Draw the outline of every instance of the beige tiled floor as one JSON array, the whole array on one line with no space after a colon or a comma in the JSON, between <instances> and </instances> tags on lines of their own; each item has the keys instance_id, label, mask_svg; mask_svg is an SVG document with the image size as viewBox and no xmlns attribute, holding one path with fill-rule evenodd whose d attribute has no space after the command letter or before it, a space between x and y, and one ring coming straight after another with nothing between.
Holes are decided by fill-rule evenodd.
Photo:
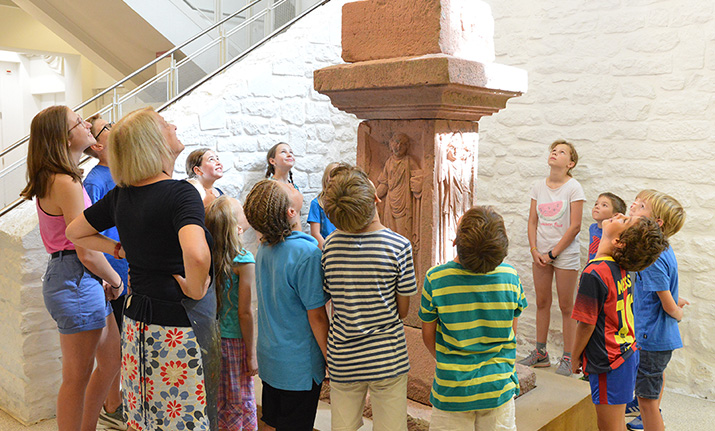
<instances>
[{"instance_id":1,"label":"beige tiled floor","mask_svg":"<svg viewBox=\"0 0 715 431\"><path fill-rule=\"evenodd\" d=\"M662 406L663 413L668 431L683 431L712 429L712 424L715 424L715 402L691 397L670 392L665 392ZM5 431L57 431L56 420L47 420L27 427L14 420L10 415L0 410L0 430ZM321 431L329 431L329 406L321 403L316 421L316 428ZM367 431L371 429L371 425L367 423L360 431Z\"/></svg>"}]
</instances>

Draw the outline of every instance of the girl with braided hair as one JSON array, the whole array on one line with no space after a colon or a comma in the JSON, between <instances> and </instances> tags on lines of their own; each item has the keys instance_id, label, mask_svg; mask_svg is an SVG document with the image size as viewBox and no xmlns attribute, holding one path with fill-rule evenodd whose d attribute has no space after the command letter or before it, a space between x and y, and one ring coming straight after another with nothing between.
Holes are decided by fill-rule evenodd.
<instances>
[{"instance_id":1,"label":"girl with braided hair","mask_svg":"<svg viewBox=\"0 0 715 431\"><path fill-rule=\"evenodd\" d=\"M297 193L290 195L278 181L266 179L257 183L248 194L244 206L245 215L251 226L262 235L256 255L256 287L258 303L257 319L258 323L257 352L259 375L263 383L262 418L269 430L280 430L312 431L321 387L325 374L325 361L327 345L328 320L324 305L328 299L322 288L321 252L315 239L301 231L300 212L303 196Z\"/></svg>"}]
</instances>

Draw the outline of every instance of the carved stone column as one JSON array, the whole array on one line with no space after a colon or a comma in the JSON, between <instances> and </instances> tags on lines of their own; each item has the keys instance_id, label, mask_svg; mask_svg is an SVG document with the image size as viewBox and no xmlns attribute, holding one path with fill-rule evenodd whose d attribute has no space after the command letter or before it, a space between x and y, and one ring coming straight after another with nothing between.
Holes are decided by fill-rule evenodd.
<instances>
[{"instance_id":1,"label":"carved stone column","mask_svg":"<svg viewBox=\"0 0 715 431\"><path fill-rule=\"evenodd\" d=\"M400 164L400 170L409 165L412 173L401 180L412 183L391 189L405 196L384 195L379 210L384 224L412 240L417 273L420 287L426 270L433 265L453 259L455 253L452 243L457 221L464 211L474 205L477 182L478 119L504 108L509 98L521 95L527 89L527 75L523 70L494 63L493 20L489 6L478 0L371 0L349 3L343 6L343 59L350 63L316 70L314 74L314 86L317 91L328 96L336 107L364 119L358 130L357 161L379 188L381 179L388 177L396 159L388 144L395 134L404 134L409 140L406 161ZM414 297L407 325L420 326L416 316L420 297ZM400 208L409 207L410 217L393 217L395 199L400 200Z\"/></svg>"},{"instance_id":2,"label":"carved stone column","mask_svg":"<svg viewBox=\"0 0 715 431\"><path fill-rule=\"evenodd\" d=\"M357 161L376 185L382 201L379 210L382 222L413 242L415 264L420 292L426 269L454 258L453 240L457 221L465 211L475 204L478 164L478 121L482 116L494 114L505 107L509 98L521 95L527 88L527 74L523 70L494 63L493 20L489 6L481 0L366 0L343 5L342 56L347 63L314 71L314 88L331 99L333 105L364 120L358 128ZM422 381L416 381L412 371L408 397L427 404L431 382L432 368ZM416 357L426 354L417 331L406 328L413 371ZM417 314L420 298L419 294L412 299L407 325L418 328L420 324Z\"/></svg>"}]
</instances>

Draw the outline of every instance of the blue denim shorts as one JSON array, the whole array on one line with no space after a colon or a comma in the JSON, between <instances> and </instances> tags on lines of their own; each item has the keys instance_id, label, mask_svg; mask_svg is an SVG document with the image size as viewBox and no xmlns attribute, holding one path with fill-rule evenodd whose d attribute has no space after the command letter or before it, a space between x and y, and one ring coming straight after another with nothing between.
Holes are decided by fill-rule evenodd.
<instances>
[{"instance_id":1,"label":"blue denim shorts","mask_svg":"<svg viewBox=\"0 0 715 431\"><path fill-rule=\"evenodd\" d=\"M66 254L50 259L43 281L43 296L46 307L50 314L57 324L60 334L72 334L84 331L104 328L106 324L106 318L112 311L111 306L106 300L100 279L86 270L76 254Z\"/></svg>"},{"instance_id":2,"label":"blue denim shorts","mask_svg":"<svg viewBox=\"0 0 715 431\"><path fill-rule=\"evenodd\" d=\"M648 399L658 399L663 385L663 373L672 356L672 350L666 351L650 351L640 350L640 361L637 372L636 380L635 393L637 397Z\"/></svg>"}]
</instances>

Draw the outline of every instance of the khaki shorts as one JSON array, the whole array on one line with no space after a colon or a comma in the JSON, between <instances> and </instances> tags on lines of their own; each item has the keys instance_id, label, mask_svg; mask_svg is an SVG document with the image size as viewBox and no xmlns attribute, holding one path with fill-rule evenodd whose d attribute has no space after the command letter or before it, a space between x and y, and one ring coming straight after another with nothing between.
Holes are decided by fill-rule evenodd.
<instances>
[{"instance_id":1,"label":"khaki shorts","mask_svg":"<svg viewBox=\"0 0 715 431\"><path fill-rule=\"evenodd\" d=\"M516 431L515 414L515 404L513 398L506 403L494 409L463 412L451 412L443 411L433 407L429 431L472 431L479 430L502 431Z\"/></svg>"},{"instance_id":2,"label":"khaki shorts","mask_svg":"<svg viewBox=\"0 0 715 431\"><path fill-rule=\"evenodd\" d=\"M373 381L344 383L330 382L331 418L332 431L356 431L363 425L362 414L366 395L369 389L373 415L373 431L407 431L407 422L406 413L407 403L406 398L407 374L397 377Z\"/></svg>"}]
</instances>

